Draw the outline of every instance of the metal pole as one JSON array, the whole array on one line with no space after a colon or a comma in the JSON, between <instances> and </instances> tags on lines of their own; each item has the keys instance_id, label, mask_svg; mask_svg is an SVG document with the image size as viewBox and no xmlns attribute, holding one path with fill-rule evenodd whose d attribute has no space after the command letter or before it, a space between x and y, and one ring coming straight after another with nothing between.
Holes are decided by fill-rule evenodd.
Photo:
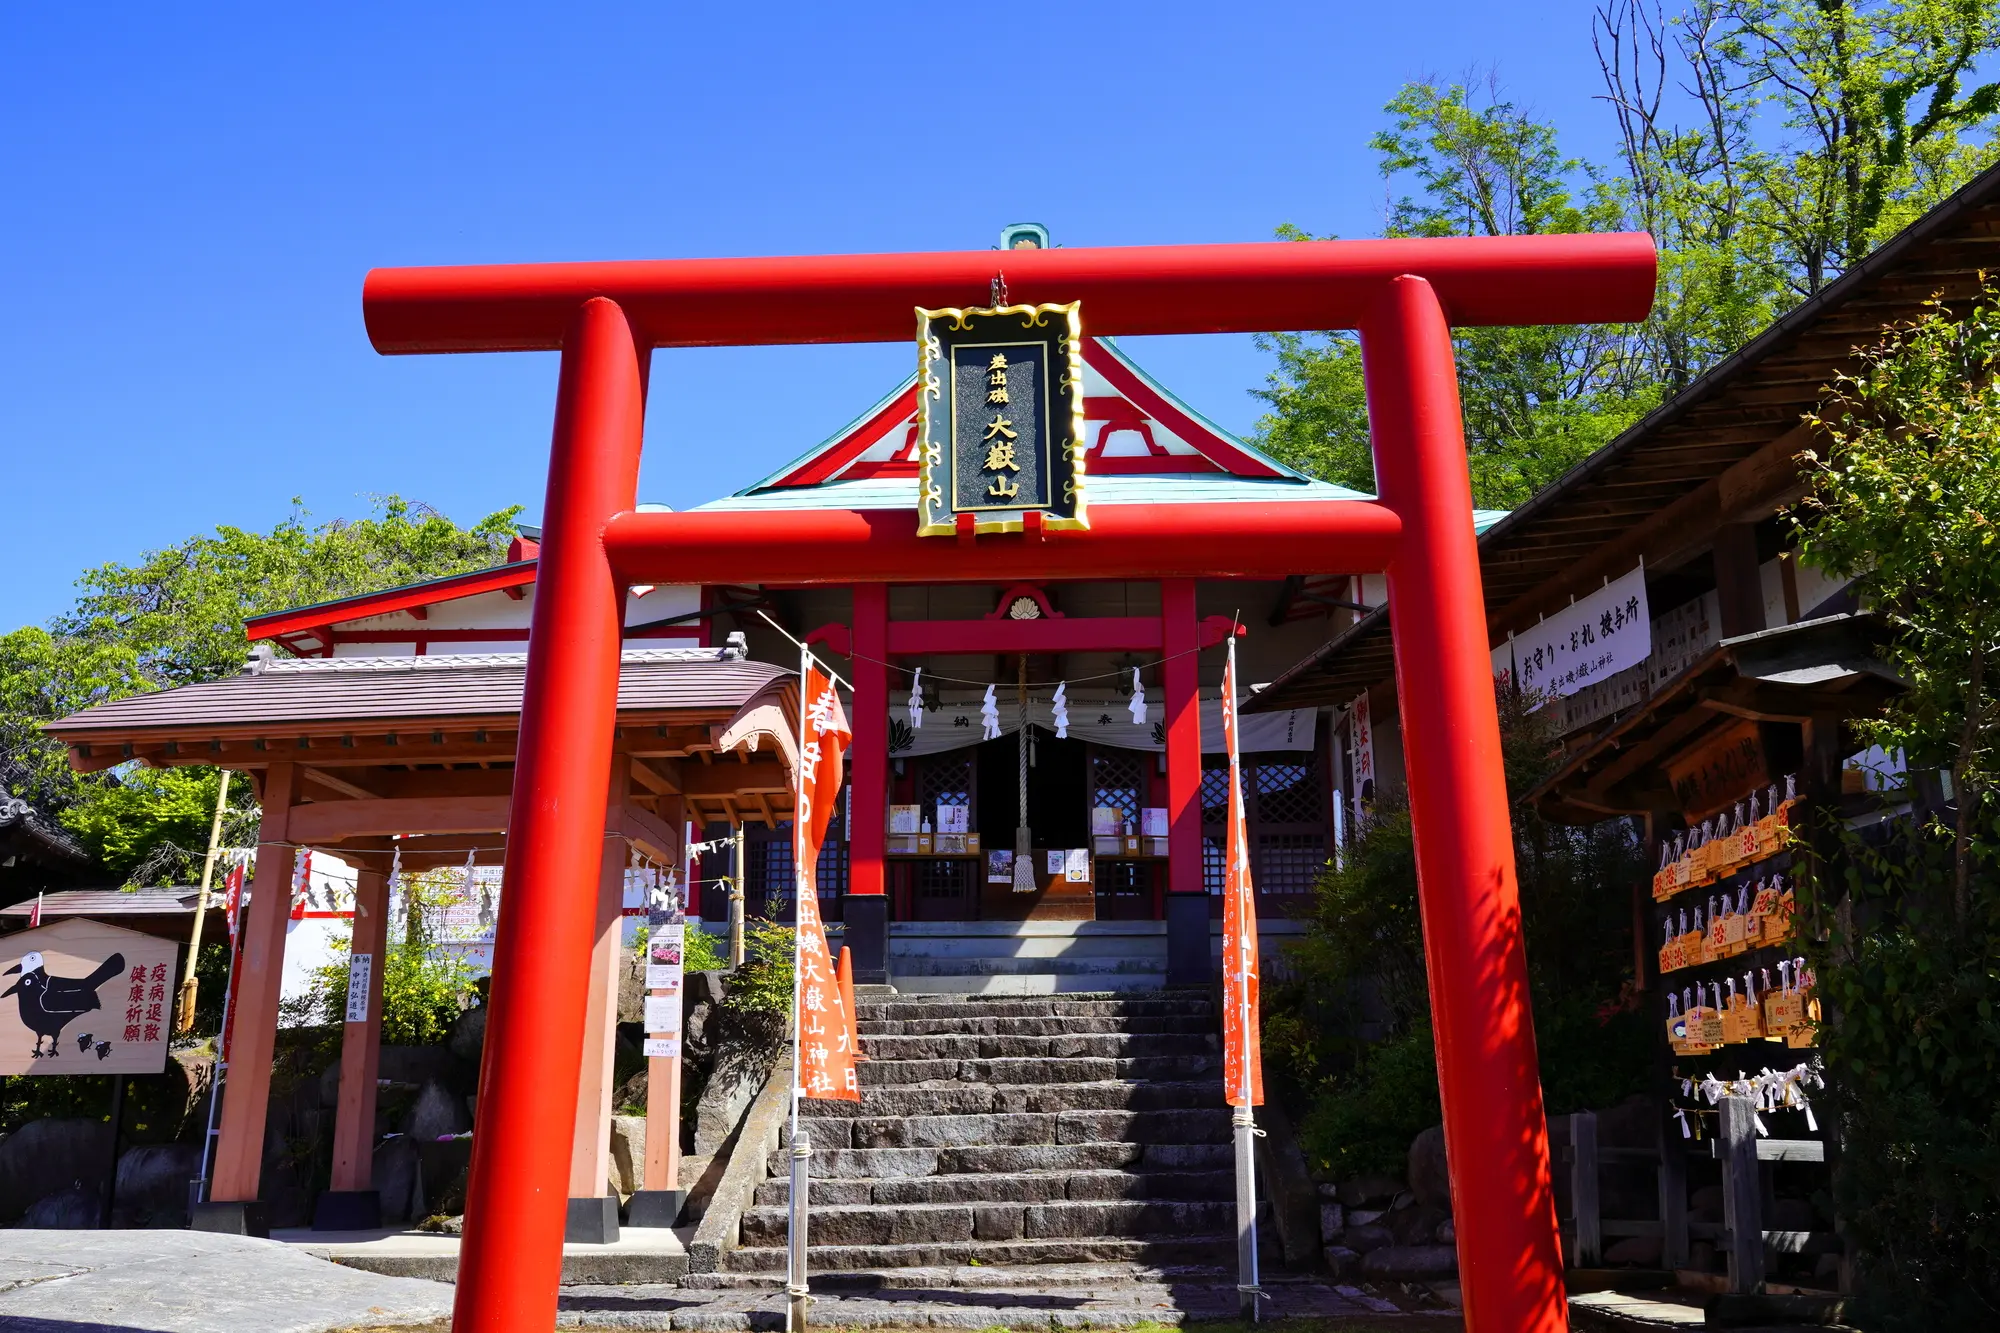
<instances>
[{"instance_id":1,"label":"metal pole","mask_svg":"<svg viewBox=\"0 0 2000 1333\"><path fill-rule=\"evenodd\" d=\"M119 1157L119 1141L125 1096L125 1074L114 1074L112 1078L108 1171L102 1188L99 1229L111 1229L115 1198L117 1169Z\"/></svg>"},{"instance_id":2,"label":"metal pole","mask_svg":"<svg viewBox=\"0 0 2000 1333\"><path fill-rule=\"evenodd\" d=\"M1235 1154L1239 1279L1239 1310L1241 1317L1251 1322L1258 1322L1259 1281L1257 1249L1254 1141L1256 1134L1253 1108L1245 1105L1235 1108L1232 1118Z\"/></svg>"},{"instance_id":3,"label":"metal pole","mask_svg":"<svg viewBox=\"0 0 2000 1333\"><path fill-rule=\"evenodd\" d=\"M230 1031L230 1017L233 1003L237 961L240 953L244 904L248 894L241 894L230 928L230 953L220 1025L216 1041L216 1056L212 1067L208 1114L200 1172L195 1184L195 1202L207 1202L210 1190L210 1176L227 1065L226 1040Z\"/></svg>"},{"instance_id":4,"label":"metal pole","mask_svg":"<svg viewBox=\"0 0 2000 1333\"><path fill-rule=\"evenodd\" d=\"M1380 500L1402 520L1402 541L1387 570L1411 815L1417 830L1416 863L1446 1142L1458 1206L1457 1245L1467 1327L1523 1333L1562 1333L1568 1322L1496 707L1455 369L1452 338L1438 294L1424 279L1405 276L1386 281L1360 334Z\"/></svg>"},{"instance_id":5,"label":"metal pole","mask_svg":"<svg viewBox=\"0 0 2000 1333\"><path fill-rule=\"evenodd\" d=\"M212 878L219 851L223 821L232 774L230 770L219 769L218 794L205 856L183 980L180 987L175 1029L184 1034L192 1029L196 1004L197 984L196 971L206 913L209 908Z\"/></svg>"},{"instance_id":6,"label":"metal pole","mask_svg":"<svg viewBox=\"0 0 2000 1333\"><path fill-rule=\"evenodd\" d=\"M738 820L732 832L732 863L729 893L729 939L730 961L732 969L740 969L745 961L746 863L746 849L743 823Z\"/></svg>"},{"instance_id":7,"label":"metal pole","mask_svg":"<svg viewBox=\"0 0 2000 1333\"><path fill-rule=\"evenodd\" d=\"M794 909L794 980L792 1032L788 1254L788 1326L790 1333L806 1333L809 1292L807 1257L807 1223L810 1145L802 1130L800 1115L802 993L802 932L798 929L799 913ZM805 866L799 854L804 830L800 817L793 821L793 887L798 899L817 890L807 882ZM798 750L802 757L805 752L805 720L809 655L803 643L800 647ZM806 778L802 759L794 775L801 792ZM799 811L799 798L795 791L794 810Z\"/></svg>"}]
</instances>

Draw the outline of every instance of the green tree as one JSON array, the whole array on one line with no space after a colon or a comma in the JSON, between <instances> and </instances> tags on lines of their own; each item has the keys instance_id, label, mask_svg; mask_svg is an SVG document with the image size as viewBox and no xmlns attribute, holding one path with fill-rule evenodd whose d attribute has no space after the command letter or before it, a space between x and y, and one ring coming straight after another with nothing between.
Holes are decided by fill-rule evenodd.
<instances>
[{"instance_id":1,"label":"green tree","mask_svg":"<svg viewBox=\"0 0 2000 1333\"><path fill-rule=\"evenodd\" d=\"M147 773L126 767L88 776L71 771L62 747L42 733L40 725L91 705L146 691L219 678L239 671L248 648L242 625L249 616L345 597L495 564L503 559L518 509L500 510L466 529L436 511L390 495L374 501L369 518L314 523L296 500L291 514L267 533L227 526L145 554L137 564L107 563L83 574L75 606L45 626L26 626L0 638L0 787L60 817L118 874L140 873L151 882L183 875L205 845L216 780L210 769Z\"/></svg>"},{"instance_id":2,"label":"green tree","mask_svg":"<svg viewBox=\"0 0 2000 1333\"><path fill-rule=\"evenodd\" d=\"M1890 632L1885 654L1907 688L1876 716L1855 722L1864 739L1905 755L1912 771L1942 769L1949 781L1943 807L1921 797L1912 816L1853 832L1830 818L1825 843L1841 855L1811 882L1808 913L1821 932L1806 945L1826 1016L1819 1038L1843 1148L1835 1178L1835 1200L1865 1279L1866 1326L1897 1329L1992 1326L2000 1316L2000 877L2000 688L1992 676L2000 616L2000 288L1990 286L1964 309L1937 307L1922 319L1889 331L1853 374L1840 377L1817 415L1818 441L1803 457L1814 485L1798 518L1804 558L1848 578Z\"/></svg>"},{"instance_id":3,"label":"green tree","mask_svg":"<svg viewBox=\"0 0 2000 1333\"><path fill-rule=\"evenodd\" d=\"M1387 107L1393 123L1372 140L1386 178L1414 187L1390 205L1385 233L1392 236L1515 235L1601 230L1618 223L1616 203L1580 162L1562 155L1554 129L1504 98L1491 82L1481 90L1426 79L1406 86ZM1454 335L1474 496L1485 507L1515 505L1614 436L1641 411L1645 393L1623 329L1584 327L1461 329ZM1272 409L1259 423L1260 443L1275 455L1314 475L1359 489L1373 490L1359 345L1351 333L1279 334L1264 340L1278 364L1260 395ZM1303 240L1306 234L1290 227L1280 234Z\"/></svg>"},{"instance_id":4,"label":"green tree","mask_svg":"<svg viewBox=\"0 0 2000 1333\"><path fill-rule=\"evenodd\" d=\"M1619 148L1614 163L1592 165L1561 153L1555 128L1504 98L1491 80L1481 89L1429 79L1407 85L1386 108L1391 123L1371 141L1396 195L1385 217L1385 235L1494 235L1635 228L1651 232L1660 250L1660 283L1653 313L1635 328L1461 330L1455 339L1474 495L1483 506L1515 506L1696 378L2000 156L1994 134L2000 86L1974 77L2000 43L2000 8L1988 0L1699 0L1671 14L1653 0L1611 0L1593 15L1594 42ZM1372 490L1359 352L1351 334L1275 335L1258 436L1268 450L1315 476Z\"/></svg>"}]
</instances>

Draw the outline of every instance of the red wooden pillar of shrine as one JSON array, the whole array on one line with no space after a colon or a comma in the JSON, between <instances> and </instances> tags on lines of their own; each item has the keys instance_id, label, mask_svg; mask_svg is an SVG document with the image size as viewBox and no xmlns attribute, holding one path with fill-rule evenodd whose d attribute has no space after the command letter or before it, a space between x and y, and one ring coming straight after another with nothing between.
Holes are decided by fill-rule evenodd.
<instances>
[{"instance_id":1,"label":"red wooden pillar of shrine","mask_svg":"<svg viewBox=\"0 0 2000 1333\"><path fill-rule=\"evenodd\" d=\"M1166 913L1168 936L1167 981L1174 985L1205 984L1210 978L1210 915L1203 879L1202 816L1200 797L1201 755L1198 690L1200 644L1194 580L1181 578L1161 581L1163 712L1167 768L1168 878Z\"/></svg>"},{"instance_id":2,"label":"red wooden pillar of shrine","mask_svg":"<svg viewBox=\"0 0 2000 1333\"><path fill-rule=\"evenodd\" d=\"M888 761L888 586L881 583L857 583L853 589L853 708L850 762L849 892L843 903L844 940L852 955L855 981L861 984L886 983L888 901L885 895L886 797Z\"/></svg>"}]
</instances>

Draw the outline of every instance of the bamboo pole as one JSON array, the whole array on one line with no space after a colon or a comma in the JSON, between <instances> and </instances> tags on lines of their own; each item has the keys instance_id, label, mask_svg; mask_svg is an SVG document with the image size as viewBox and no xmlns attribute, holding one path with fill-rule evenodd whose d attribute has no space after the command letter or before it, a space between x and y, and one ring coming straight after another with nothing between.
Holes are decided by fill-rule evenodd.
<instances>
[{"instance_id":1,"label":"bamboo pole","mask_svg":"<svg viewBox=\"0 0 2000 1333\"><path fill-rule=\"evenodd\" d=\"M193 1028L198 984L196 972L205 918L209 906L214 867L218 858L223 821L232 774L229 769L219 769L218 794L202 871L183 980L180 987L175 1027L177 1032L186 1033Z\"/></svg>"}]
</instances>

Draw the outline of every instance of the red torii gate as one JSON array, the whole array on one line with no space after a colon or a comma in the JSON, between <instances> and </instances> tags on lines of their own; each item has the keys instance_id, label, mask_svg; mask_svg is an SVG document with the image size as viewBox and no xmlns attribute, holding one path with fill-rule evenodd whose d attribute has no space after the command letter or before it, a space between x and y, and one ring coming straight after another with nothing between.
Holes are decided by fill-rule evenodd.
<instances>
[{"instance_id":1,"label":"red torii gate","mask_svg":"<svg viewBox=\"0 0 2000 1333\"><path fill-rule=\"evenodd\" d=\"M1638 321L1651 307L1657 261L1649 236L1623 234L736 259L375 270L366 279L363 312L381 353L560 350L562 357L489 1018L453 1327L543 1333L555 1319L598 869L617 686L624 587L638 583L885 583L919 572L926 582L1387 573L1446 1139L1454 1180L1461 1281L1469 1328L1489 1333L1565 1329L1566 1310L1450 327ZM1014 302L1081 301L1092 332L1109 335L1351 328L1361 333L1379 501L1096 508L1090 531L922 540L908 511L634 513L650 352L656 347L904 340L917 307L978 306L1002 269ZM880 766L857 755L857 782Z\"/></svg>"}]
</instances>

